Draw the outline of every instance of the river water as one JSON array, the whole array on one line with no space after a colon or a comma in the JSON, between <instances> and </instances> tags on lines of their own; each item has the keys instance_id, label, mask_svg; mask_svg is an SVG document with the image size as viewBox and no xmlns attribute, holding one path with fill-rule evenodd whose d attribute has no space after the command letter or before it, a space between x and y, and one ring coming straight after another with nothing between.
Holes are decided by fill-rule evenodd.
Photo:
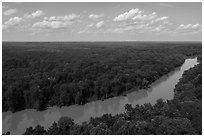
<instances>
[{"instance_id":1,"label":"river water","mask_svg":"<svg viewBox=\"0 0 204 137\"><path fill-rule=\"evenodd\" d=\"M165 100L173 99L174 95L173 91L180 78L182 77L183 72L198 64L197 58L189 58L191 59L186 59L183 65L172 72L162 77L151 85L149 89L136 91L130 93L125 96L114 97L103 101L96 101L88 103L84 105L74 105L67 107L57 108L59 107L51 107L44 111L37 111L33 109L28 109L14 113L11 113L10 111L2 113L2 133L9 131L13 134L20 134L24 133L27 127L31 126L35 126L39 124L45 127L46 130L53 122L58 120L61 116L68 116L74 119L75 123L79 124L85 121L89 120L90 117L96 117L101 116L108 113L113 115L121 113L125 111L124 107L126 103L127 104L131 104L134 106L137 104L141 104L148 103L155 104L157 100L161 98Z\"/></svg>"}]
</instances>

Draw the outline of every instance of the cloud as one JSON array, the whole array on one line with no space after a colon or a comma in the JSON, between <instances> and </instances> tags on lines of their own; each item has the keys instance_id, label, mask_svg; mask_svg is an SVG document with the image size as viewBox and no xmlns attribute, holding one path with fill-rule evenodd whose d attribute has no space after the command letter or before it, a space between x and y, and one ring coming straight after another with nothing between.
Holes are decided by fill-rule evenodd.
<instances>
[{"instance_id":1,"label":"cloud","mask_svg":"<svg viewBox=\"0 0 204 137\"><path fill-rule=\"evenodd\" d=\"M136 25L128 26L118 27L110 28L106 31L108 32L115 33L123 33L127 31L133 32L136 31L139 33L142 33L144 29L145 31L147 29L149 24L138 24Z\"/></svg>"},{"instance_id":2,"label":"cloud","mask_svg":"<svg viewBox=\"0 0 204 137\"><path fill-rule=\"evenodd\" d=\"M163 3L159 3L158 5L163 7L174 8L175 8L175 6L171 4Z\"/></svg>"},{"instance_id":3,"label":"cloud","mask_svg":"<svg viewBox=\"0 0 204 137\"><path fill-rule=\"evenodd\" d=\"M19 17L14 17L12 18L11 18L3 24L6 24L4 25L12 26L16 25L22 22L23 20L23 18Z\"/></svg>"},{"instance_id":4,"label":"cloud","mask_svg":"<svg viewBox=\"0 0 204 137\"><path fill-rule=\"evenodd\" d=\"M157 17L157 13L155 12L152 13L148 15L144 14L145 15L138 14L138 15L133 17L132 19L135 20L146 21L154 19Z\"/></svg>"},{"instance_id":5,"label":"cloud","mask_svg":"<svg viewBox=\"0 0 204 137\"><path fill-rule=\"evenodd\" d=\"M136 8L137 9L132 9L127 12L124 13L119 15L113 19L113 20L117 22L119 21L123 21L123 22L125 21L131 24L133 23L131 22L143 23L147 23L148 21L151 25L153 23L165 21L167 24L167 20L169 17L167 16L159 17L156 12L153 12L149 14L145 14L145 11L144 10L140 10Z\"/></svg>"},{"instance_id":6,"label":"cloud","mask_svg":"<svg viewBox=\"0 0 204 137\"><path fill-rule=\"evenodd\" d=\"M37 22L32 25L32 28L43 29L56 29L65 28L71 25L75 22L77 21L77 19L81 16L76 14L71 14L69 15L61 16L57 16L45 17L43 21L41 21Z\"/></svg>"},{"instance_id":7,"label":"cloud","mask_svg":"<svg viewBox=\"0 0 204 137\"><path fill-rule=\"evenodd\" d=\"M17 12L17 10L15 9L9 9L7 10L2 13L6 16L8 16L13 14Z\"/></svg>"},{"instance_id":8,"label":"cloud","mask_svg":"<svg viewBox=\"0 0 204 137\"><path fill-rule=\"evenodd\" d=\"M157 18L156 21L160 21L168 19L170 17L164 16L163 17Z\"/></svg>"},{"instance_id":9,"label":"cloud","mask_svg":"<svg viewBox=\"0 0 204 137\"><path fill-rule=\"evenodd\" d=\"M173 33L174 35L183 34L183 35L194 34L198 33L202 31L202 29L201 25L197 24L192 25L194 24L189 24L183 25L185 24L180 24L174 31Z\"/></svg>"},{"instance_id":10,"label":"cloud","mask_svg":"<svg viewBox=\"0 0 204 137\"><path fill-rule=\"evenodd\" d=\"M100 28L104 26L105 22L103 21L98 22L95 26L97 27L95 28Z\"/></svg>"},{"instance_id":11,"label":"cloud","mask_svg":"<svg viewBox=\"0 0 204 137\"><path fill-rule=\"evenodd\" d=\"M71 22L66 22L56 21L52 21L42 20L44 21L34 23L32 26L34 28L48 28L55 29L64 28L68 26L69 25L71 25Z\"/></svg>"},{"instance_id":12,"label":"cloud","mask_svg":"<svg viewBox=\"0 0 204 137\"><path fill-rule=\"evenodd\" d=\"M12 17L14 18L10 18L8 21L4 22L3 26L2 24L2 29L5 30L10 28L14 28L20 25L21 22L23 22L23 18L19 17Z\"/></svg>"},{"instance_id":13,"label":"cloud","mask_svg":"<svg viewBox=\"0 0 204 137\"><path fill-rule=\"evenodd\" d=\"M45 17L44 20L55 21L74 21L74 20L79 18L80 16L81 15L73 14L69 14L71 15L59 16L52 16L48 18L49 17Z\"/></svg>"},{"instance_id":14,"label":"cloud","mask_svg":"<svg viewBox=\"0 0 204 137\"><path fill-rule=\"evenodd\" d=\"M151 21L150 23L155 23L164 21L162 22L167 23L168 23L167 19L170 17L164 16L163 17L159 17Z\"/></svg>"},{"instance_id":15,"label":"cloud","mask_svg":"<svg viewBox=\"0 0 204 137\"><path fill-rule=\"evenodd\" d=\"M55 29L66 28L73 24L75 22L79 20L80 15L74 14L71 14L63 16L58 16L44 17L43 20L30 24L29 27L30 27L29 30L35 31L37 32L50 29L51 30ZM14 28L19 30L24 29L26 28L22 26L28 26L26 21L30 21L30 19L34 19L36 18L44 15L44 12L41 10L37 10L37 11L30 14L26 14L22 17L17 17L11 18L2 25L3 30L9 29L10 28ZM21 23L25 22L24 23L24 24Z\"/></svg>"},{"instance_id":16,"label":"cloud","mask_svg":"<svg viewBox=\"0 0 204 137\"><path fill-rule=\"evenodd\" d=\"M98 21L100 22L88 24L83 30L78 31L78 34L87 33L105 33L106 30L104 29L106 28L105 25L105 21Z\"/></svg>"},{"instance_id":17,"label":"cloud","mask_svg":"<svg viewBox=\"0 0 204 137\"><path fill-rule=\"evenodd\" d=\"M166 27L162 25L160 25L155 28L151 29L152 32L159 32L163 31Z\"/></svg>"},{"instance_id":18,"label":"cloud","mask_svg":"<svg viewBox=\"0 0 204 137\"><path fill-rule=\"evenodd\" d=\"M129 19L133 17L138 14L140 14L144 11L140 11L137 7L136 9L132 9L127 12L124 13L119 15L112 20L117 21L124 21Z\"/></svg>"},{"instance_id":19,"label":"cloud","mask_svg":"<svg viewBox=\"0 0 204 137\"><path fill-rule=\"evenodd\" d=\"M45 13L41 10L37 10L37 11L30 14L26 14L25 13L24 18L30 19L33 19L37 17L43 16L44 14Z\"/></svg>"},{"instance_id":20,"label":"cloud","mask_svg":"<svg viewBox=\"0 0 204 137\"><path fill-rule=\"evenodd\" d=\"M164 26L158 26L158 28L154 30L151 31L157 32L161 34L169 34L171 36L187 35L192 35L197 34L201 32L202 32L202 28L201 25L197 24L189 24L183 25L185 24L180 24L177 28L174 24L171 28L172 29L167 28Z\"/></svg>"},{"instance_id":21,"label":"cloud","mask_svg":"<svg viewBox=\"0 0 204 137\"><path fill-rule=\"evenodd\" d=\"M142 10L140 10L136 8L137 9L132 9L127 12L124 13L117 16L113 19L117 24L116 23L115 27L109 29L109 32L120 33L122 33L126 31L129 31L137 33L152 32L160 32L165 30L166 32L166 27L172 24L168 21L169 17L168 16L164 16L160 17L156 12L151 12L153 13L146 14L146 11Z\"/></svg>"},{"instance_id":22,"label":"cloud","mask_svg":"<svg viewBox=\"0 0 204 137\"><path fill-rule=\"evenodd\" d=\"M108 32L115 33L122 33L126 31L134 29L133 28L133 26L126 26L128 27L120 28L110 28L106 31Z\"/></svg>"},{"instance_id":23,"label":"cloud","mask_svg":"<svg viewBox=\"0 0 204 137\"><path fill-rule=\"evenodd\" d=\"M29 19L33 19L41 16L45 14L44 13L42 10L37 10L37 11L30 14L26 14L22 17L15 17L11 18L7 21L3 23L3 30L5 30L11 28L15 28L19 27L19 29L25 28L22 26L20 26L20 24L29 20ZM24 25L25 27L25 24Z\"/></svg>"},{"instance_id":24,"label":"cloud","mask_svg":"<svg viewBox=\"0 0 204 137\"><path fill-rule=\"evenodd\" d=\"M90 14L88 17L91 19L96 20L104 16L104 14Z\"/></svg>"},{"instance_id":25,"label":"cloud","mask_svg":"<svg viewBox=\"0 0 204 137\"><path fill-rule=\"evenodd\" d=\"M202 27L198 24L193 25L191 24L186 24L188 25L181 24L177 29L177 30L181 30L194 29L192 30L197 29L201 28Z\"/></svg>"},{"instance_id":26,"label":"cloud","mask_svg":"<svg viewBox=\"0 0 204 137\"><path fill-rule=\"evenodd\" d=\"M145 14L145 12L144 10L140 10L137 8L133 9L132 9L119 15L114 18L113 19L114 22L112 24L108 24L109 26L104 27L104 21L101 21L95 24L93 23L88 25L84 30L78 32L81 33L97 33L95 32L101 33L102 31L105 33L123 33L128 31L131 32L137 33L154 32L156 33L168 30L166 28L168 24L169 26L168 18L170 17L165 16L159 17L156 12L148 13L150 14ZM100 28L105 28L101 30L96 30Z\"/></svg>"}]
</instances>

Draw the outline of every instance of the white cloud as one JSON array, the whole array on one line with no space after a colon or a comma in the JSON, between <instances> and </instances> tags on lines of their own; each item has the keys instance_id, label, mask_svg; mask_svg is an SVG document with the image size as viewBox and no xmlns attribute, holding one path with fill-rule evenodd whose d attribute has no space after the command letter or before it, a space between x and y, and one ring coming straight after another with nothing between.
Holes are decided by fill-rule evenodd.
<instances>
[{"instance_id":1,"label":"white cloud","mask_svg":"<svg viewBox=\"0 0 204 137\"><path fill-rule=\"evenodd\" d=\"M140 14L144 11L140 11L137 7L136 9L132 9L127 12L124 13L119 15L112 20L117 21L124 21L129 19L133 17L138 14Z\"/></svg>"},{"instance_id":2,"label":"white cloud","mask_svg":"<svg viewBox=\"0 0 204 137\"><path fill-rule=\"evenodd\" d=\"M95 26L97 27L95 28L100 28L104 26L105 22L103 21L98 22Z\"/></svg>"},{"instance_id":3,"label":"white cloud","mask_svg":"<svg viewBox=\"0 0 204 137\"><path fill-rule=\"evenodd\" d=\"M150 20L155 19L157 16L156 12L154 12L148 15L144 14L144 15L139 14L139 15L133 17L132 19L135 20L147 21Z\"/></svg>"},{"instance_id":4,"label":"white cloud","mask_svg":"<svg viewBox=\"0 0 204 137\"><path fill-rule=\"evenodd\" d=\"M90 14L89 17L91 19L96 20L104 16L104 14Z\"/></svg>"},{"instance_id":5,"label":"white cloud","mask_svg":"<svg viewBox=\"0 0 204 137\"><path fill-rule=\"evenodd\" d=\"M131 31L132 32L136 30L138 33L144 32L140 30L146 30L147 29L149 24L136 24L138 25L126 26L120 27L110 28L106 31L108 32L115 33L122 33L127 31Z\"/></svg>"},{"instance_id":6,"label":"white cloud","mask_svg":"<svg viewBox=\"0 0 204 137\"><path fill-rule=\"evenodd\" d=\"M3 23L5 24L2 24L3 31L4 30L11 28L14 28L20 25L21 22L23 22L23 18L19 17L15 17L11 18L7 21Z\"/></svg>"},{"instance_id":7,"label":"white cloud","mask_svg":"<svg viewBox=\"0 0 204 137\"><path fill-rule=\"evenodd\" d=\"M180 34L185 35L196 34L202 31L202 29L201 25L197 24L192 25L194 24L189 24L183 25L185 24L181 24L173 31L173 35L179 35Z\"/></svg>"},{"instance_id":8,"label":"white cloud","mask_svg":"<svg viewBox=\"0 0 204 137\"><path fill-rule=\"evenodd\" d=\"M41 10L37 10L37 11L30 14L26 14L25 13L24 18L30 19L33 19L37 17L43 16L44 14L45 13Z\"/></svg>"},{"instance_id":9,"label":"white cloud","mask_svg":"<svg viewBox=\"0 0 204 137\"><path fill-rule=\"evenodd\" d=\"M131 9L131 10L120 15L112 19L120 24L116 24L116 27L109 29L110 32L119 33L121 33L127 31L131 31L131 32L135 31L135 33L151 32L160 32L166 30L165 28L170 25L169 21L168 20L169 17L165 16L159 17L157 13L155 12L149 13L151 14L146 14L144 10L140 10L136 8L137 9Z\"/></svg>"},{"instance_id":10,"label":"white cloud","mask_svg":"<svg viewBox=\"0 0 204 137\"><path fill-rule=\"evenodd\" d=\"M15 17L11 18L3 24L10 26L16 25L22 22L24 20L20 17Z\"/></svg>"},{"instance_id":11,"label":"white cloud","mask_svg":"<svg viewBox=\"0 0 204 137\"><path fill-rule=\"evenodd\" d=\"M2 13L6 16L8 16L13 14L17 12L17 10L15 9L9 9L7 10Z\"/></svg>"},{"instance_id":12,"label":"white cloud","mask_svg":"<svg viewBox=\"0 0 204 137\"><path fill-rule=\"evenodd\" d=\"M106 21L98 21L100 22L88 24L83 30L78 31L78 34L87 33L103 33L107 30L105 30L105 24L104 26L105 22Z\"/></svg>"},{"instance_id":13,"label":"white cloud","mask_svg":"<svg viewBox=\"0 0 204 137\"><path fill-rule=\"evenodd\" d=\"M32 28L45 29L56 29L65 28L73 24L80 16L81 15L71 14L69 15L61 16L57 16L45 17L43 21L41 21L37 22L32 25Z\"/></svg>"},{"instance_id":14,"label":"white cloud","mask_svg":"<svg viewBox=\"0 0 204 137\"><path fill-rule=\"evenodd\" d=\"M155 19L150 22L151 23L161 22L164 21L164 23L168 23L167 19L170 17L164 16L162 17L160 17Z\"/></svg>"},{"instance_id":15,"label":"white cloud","mask_svg":"<svg viewBox=\"0 0 204 137\"><path fill-rule=\"evenodd\" d=\"M137 33L146 32L148 31L157 32L161 31L160 32L164 30L164 26L170 25L169 21L168 20L169 17L165 16L159 17L157 13L155 12L151 12L153 13L146 14L144 10L140 10L136 8L137 9L131 9L131 10L120 15L119 15L113 19L114 21L119 22L118 27L113 28L115 29L111 29L109 30L115 32L119 32L121 33L127 31L132 31L137 30Z\"/></svg>"},{"instance_id":16,"label":"white cloud","mask_svg":"<svg viewBox=\"0 0 204 137\"><path fill-rule=\"evenodd\" d=\"M155 28L151 29L151 31L156 32L160 32L166 28L165 26L161 25L160 25Z\"/></svg>"},{"instance_id":17,"label":"white cloud","mask_svg":"<svg viewBox=\"0 0 204 137\"><path fill-rule=\"evenodd\" d=\"M123 21L123 22L125 21L131 25L133 24L137 24L134 22L141 23L145 24L147 23L151 24L155 23L162 22L167 24L169 22L167 21L169 17L165 16L161 17L158 16L156 12L153 12L149 14L145 14L145 11L144 10L140 10L136 8L137 9L131 9L131 10L120 15L119 15L112 20L117 21Z\"/></svg>"},{"instance_id":18,"label":"white cloud","mask_svg":"<svg viewBox=\"0 0 204 137\"><path fill-rule=\"evenodd\" d=\"M193 25L191 24L186 24L188 25L181 24L177 29L177 30L181 30L194 29L200 29L202 27L198 24Z\"/></svg>"},{"instance_id":19,"label":"white cloud","mask_svg":"<svg viewBox=\"0 0 204 137\"><path fill-rule=\"evenodd\" d=\"M168 19L170 17L164 16L163 17L157 18L156 21L160 21Z\"/></svg>"},{"instance_id":20,"label":"white cloud","mask_svg":"<svg viewBox=\"0 0 204 137\"><path fill-rule=\"evenodd\" d=\"M81 15L73 14L69 14L71 15L59 16L52 16L48 18L48 17L43 18L46 20L53 21L74 21L74 20L79 18L80 16Z\"/></svg>"},{"instance_id":21,"label":"white cloud","mask_svg":"<svg viewBox=\"0 0 204 137\"><path fill-rule=\"evenodd\" d=\"M67 27L69 25L71 25L71 23L69 22L53 21L48 21L44 20L44 21L34 23L32 27L35 28L46 28L57 29Z\"/></svg>"},{"instance_id":22,"label":"white cloud","mask_svg":"<svg viewBox=\"0 0 204 137\"><path fill-rule=\"evenodd\" d=\"M30 14L26 14L22 17L15 17L11 18L7 21L3 23L3 30L5 30L11 28L17 28L18 25L19 29L25 28L19 25L22 24L20 23L30 20L28 19L33 19L37 17L39 17L45 14L44 13L42 10L37 10L37 11Z\"/></svg>"}]
</instances>

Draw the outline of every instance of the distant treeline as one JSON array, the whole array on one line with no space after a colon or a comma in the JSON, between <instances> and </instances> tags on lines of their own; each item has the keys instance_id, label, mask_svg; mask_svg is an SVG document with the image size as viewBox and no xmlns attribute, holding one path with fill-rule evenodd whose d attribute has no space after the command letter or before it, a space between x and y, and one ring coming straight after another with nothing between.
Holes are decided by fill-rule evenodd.
<instances>
[{"instance_id":1,"label":"distant treeline","mask_svg":"<svg viewBox=\"0 0 204 137\"><path fill-rule=\"evenodd\" d=\"M156 104L152 106L150 103L142 105L141 106L137 105L133 107L128 104L125 106L126 112L115 116L113 116L110 114L106 114L101 117L96 118L92 118L87 122L82 123L81 125L75 124L71 118L67 117L61 117L57 123L55 121L46 131L43 126L37 125L35 128L29 127L24 134L29 135L67 135L71 134L80 135L183 135L202 134L202 63L201 63L193 68L187 71L185 71L182 78L176 86L175 91L175 96L173 100L167 100L165 103L162 99L158 100ZM198 57L201 59L201 56Z\"/></svg>"},{"instance_id":2,"label":"distant treeline","mask_svg":"<svg viewBox=\"0 0 204 137\"><path fill-rule=\"evenodd\" d=\"M3 42L2 55L3 53L2 93L2 105L3 111L10 111L14 112L30 108L39 110L43 110L51 106L67 106L75 104L83 104L93 100L100 100L120 95L134 87L139 89L148 88L151 83L173 70L177 67L182 65L186 57L201 55L201 44L199 43L181 44L183 43L176 44L166 43L155 45L151 45L120 46L118 47L112 43L108 46L99 46L95 42L96 46L92 46L86 45L80 46L80 43L72 45L67 45L67 43L10 43Z\"/></svg>"}]
</instances>

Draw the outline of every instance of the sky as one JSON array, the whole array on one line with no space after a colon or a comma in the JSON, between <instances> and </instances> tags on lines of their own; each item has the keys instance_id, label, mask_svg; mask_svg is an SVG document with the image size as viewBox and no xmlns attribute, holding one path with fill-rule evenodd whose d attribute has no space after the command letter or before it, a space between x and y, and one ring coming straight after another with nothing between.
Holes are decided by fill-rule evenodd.
<instances>
[{"instance_id":1,"label":"sky","mask_svg":"<svg viewBox=\"0 0 204 137\"><path fill-rule=\"evenodd\" d=\"M105 3L106 2L98 3L100 2L92 3L88 2L84 3L80 2L76 3L65 2L53 3L42 2L32 3L24 3L20 2L16 3L10 3L2 2L2 37L3 41L202 41L202 2L188 3L174 3L144 2L146 3L137 2L117 3L119 2Z\"/></svg>"}]
</instances>

